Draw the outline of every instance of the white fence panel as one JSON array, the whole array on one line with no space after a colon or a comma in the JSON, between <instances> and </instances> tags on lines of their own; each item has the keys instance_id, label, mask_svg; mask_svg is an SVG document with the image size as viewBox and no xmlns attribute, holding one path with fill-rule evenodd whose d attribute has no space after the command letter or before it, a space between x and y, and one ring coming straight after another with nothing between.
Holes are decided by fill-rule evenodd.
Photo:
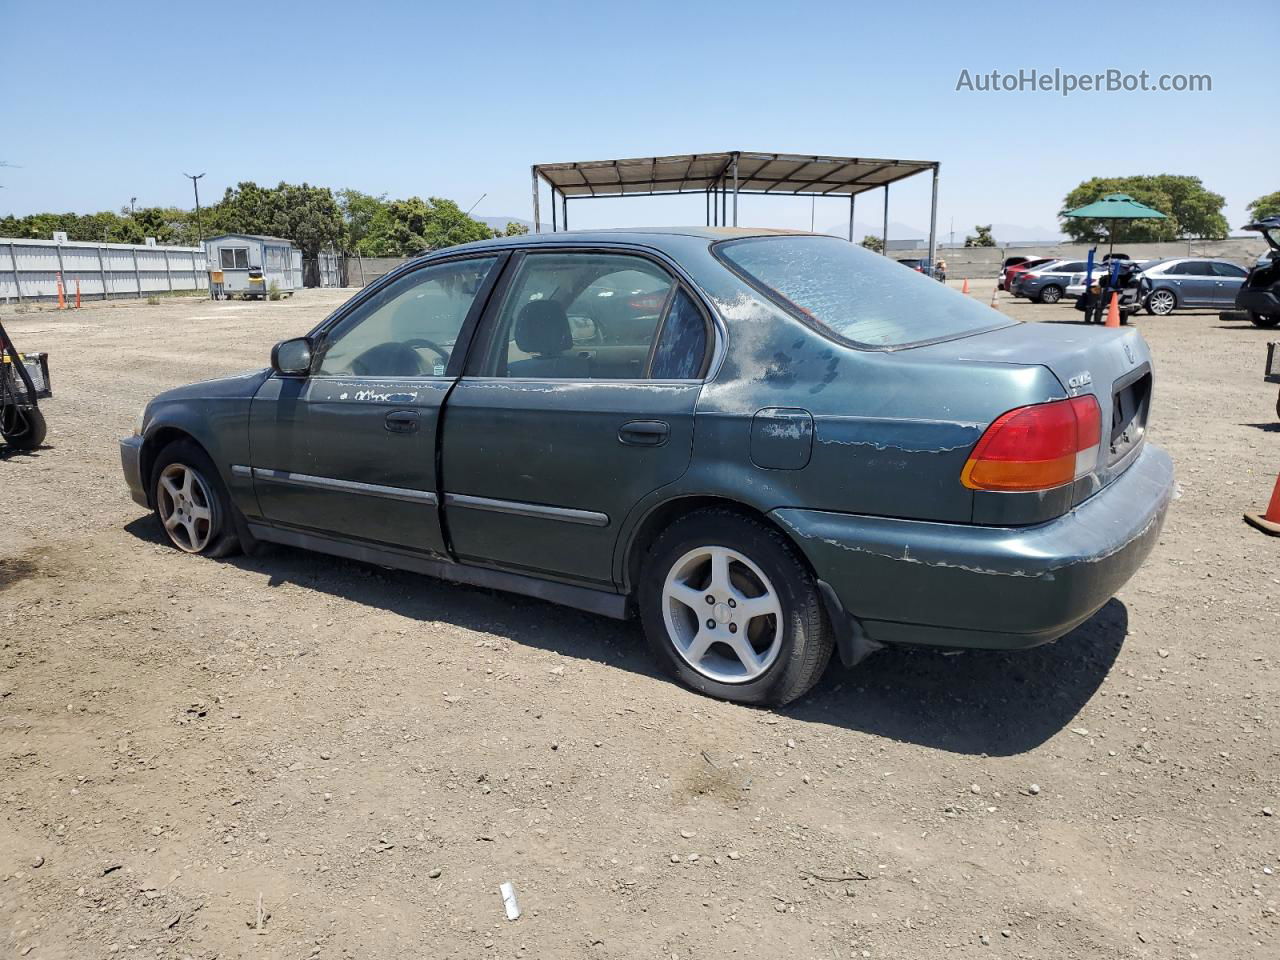
<instances>
[{"instance_id":1,"label":"white fence panel","mask_svg":"<svg viewBox=\"0 0 1280 960\"><path fill-rule=\"evenodd\" d=\"M78 281L82 299L123 298L177 290L208 290L208 274L203 248L72 242L60 244L53 241L0 238L0 300L54 300L57 295L57 279L61 273L66 298L74 298Z\"/></svg>"}]
</instances>

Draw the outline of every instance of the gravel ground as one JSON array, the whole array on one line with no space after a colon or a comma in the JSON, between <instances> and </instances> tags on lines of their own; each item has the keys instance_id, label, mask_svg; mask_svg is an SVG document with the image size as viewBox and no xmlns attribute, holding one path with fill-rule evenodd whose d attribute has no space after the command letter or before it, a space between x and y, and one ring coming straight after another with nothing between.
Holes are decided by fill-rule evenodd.
<instances>
[{"instance_id":1,"label":"gravel ground","mask_svg":"<svg viewBox=\"0 0 1280 960\"><path fill-rule=\"evenodd\" d=\"M1158 361L1151 436L1174 455L1181 489L1155 554L1099 615L1057 643L1017 654L884 651L851 673L834 668L813 694L773 713L706 700L655 674L637 627L515 597L280 548L219 563L176 554L123 489L116 446L146 399L170 386L263 364L273 341L302 332L344 298L344 291L307 291L281 303L139 302L3 316L19 345L50 352L55 389L47 448L0 459L0 951L18 957L676 957L1076 957L1273 958L1280 954L1279 542L1245 526L1240 514L1264 507L1280 464L1275 388L1260 380L1267 333L1202 312L1138 320ZM1023 319L1074 321L1074 310L1001 301L1001 308ZM513 881L524 915L508 923L497 887Z\"/></svg>"}]
</instances>

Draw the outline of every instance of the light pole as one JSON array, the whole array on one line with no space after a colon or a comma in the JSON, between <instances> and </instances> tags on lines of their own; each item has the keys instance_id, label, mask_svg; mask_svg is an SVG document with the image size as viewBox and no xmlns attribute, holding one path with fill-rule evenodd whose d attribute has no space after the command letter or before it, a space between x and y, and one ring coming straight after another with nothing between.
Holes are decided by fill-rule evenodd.
<instances>
[{"instance_id":1,"label":"light pole","mask_svg":"<svg viewBox=\"0 0 1280 960\"><path fill-rule=\"evenodd\" d=\"M135 209L136 197L131 197L130 202L130 213L131 219L135 214Z\"/></svg>"},{"instance_id":2,"label":"light pole","mask_svg":"<svg viewBox=\"0 0 1280 960\"><path fill-rule=\"evenodd\" d=\"M202 172L201 174L196 175L182 174L186 177L192 180L195 199L195 203L197 223L197 228L200 246L203 244L203 237L198 189L198 185L197 181L206 174Z\"/></svg>"}]
</instances>

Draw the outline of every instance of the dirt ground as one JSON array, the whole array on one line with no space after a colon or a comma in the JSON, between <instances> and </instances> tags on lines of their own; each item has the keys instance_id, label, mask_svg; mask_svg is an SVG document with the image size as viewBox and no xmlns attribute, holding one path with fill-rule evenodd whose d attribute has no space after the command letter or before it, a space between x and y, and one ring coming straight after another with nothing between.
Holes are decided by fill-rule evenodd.
<instances>
[{"instance_id":1,"label":"dirt ground","mask_svg":"<svg viewBox=\"0 0 1280 960\"><path fill-rule=\"evenodd\" d=\"M348 293L309 290L281 303L139 302L2 315L19 347L50 352L56 398L48 403L49 445L0 461L0 956L51 957L813 958L1070 957L1273 958L1280 955L1280 542L1244 525L1241 512L1264 508L1280 465L1275 386L1260 379L1268 333L1206 312L1138 319L1158 362L1150 436L1176 460L1180 489L1158 547L1138 574L1096 617L1057 643L1017 654L885 650L851 673L835 667L813 694L776 713L701 698L654 672L638 627L516 597L281 548L217 563L174 552L123 487L116 444L151 395L175 385L265 364L273 341L304 332ZM1002 309L1022 319L1074 321L1074 310L1002 301ZM513 882L524 916L507 922L498 887Z\"/></svg>"}]
</instances>

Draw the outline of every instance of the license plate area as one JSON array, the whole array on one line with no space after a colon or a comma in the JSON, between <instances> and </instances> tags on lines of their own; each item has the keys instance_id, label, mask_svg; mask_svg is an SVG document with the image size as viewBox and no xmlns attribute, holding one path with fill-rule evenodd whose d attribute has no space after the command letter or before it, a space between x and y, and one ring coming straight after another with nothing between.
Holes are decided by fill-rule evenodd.
<instances>
[{"instance_id":1,"label":"license plate area","mask_svg":"<svg viewBox=\"0 0 1280 960\"><path fill-rule=\"evenodd\" d=\"M1111 425L1109 442L1110 462L1120 460L1141 443L1144 437L1149 408L1152 382L1150 370L1140 369L1117 381L1113 387Z\"/></svg>"}]
</instances>

